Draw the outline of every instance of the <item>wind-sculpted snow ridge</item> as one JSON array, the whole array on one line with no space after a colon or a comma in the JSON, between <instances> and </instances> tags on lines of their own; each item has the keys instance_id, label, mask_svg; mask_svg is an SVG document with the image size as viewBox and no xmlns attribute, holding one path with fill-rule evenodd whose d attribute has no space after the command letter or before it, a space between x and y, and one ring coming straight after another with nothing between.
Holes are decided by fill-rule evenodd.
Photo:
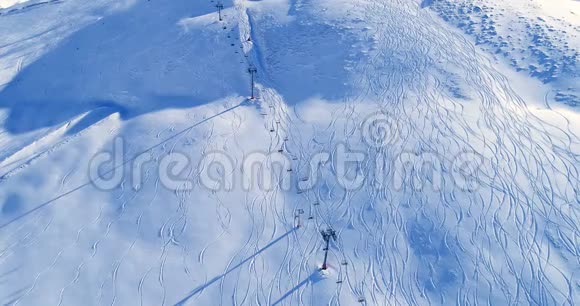
<instances>
[{"instance_id":1,"label":"wind-sculpted snow ridge","mask_svg":"<svg viewBox=\"0 0 580 306\"><path fill-rule=\"evenodd\" d=\"M153 0L132 3L114 13L100 9L105 2L94 1L79 29L68 28L50 50L44 49L45 39L20 40L17 34L6 40L6 55L25 57L25 64L3 74L16 73L0 92L0 178L0 303L11 305L469 305L577 305L580 298L579 206L580 202L580 115L562 107L545 108L542 99L511 84L536 84L534 79L507 79L502 69L463 34L417 3L405 0L329 0L223 1L223 20L219 22L215 1L174 0L170 4ZM321 271L325 245L320 232L332 227L337 233L328 250L328 270ZM249 99L249 68L257 69L256 100ZM57 10L52 6L9 17L13 18ZM72 17L62 16L56 27L70 27ZM71 9L80 3L65 2L63 9ZM59 78L45 71L59 69Z\"/></svg>"},{"instance_id":2,"label":"wind-sculpted snow ridge","mask_svg":"<svg viewBox=\"0 0 580 306\"><path fill-rule=\"evenodd\" d=\"M556 83L556 92L553 96L554 100L573 106L580 105L580 89L577 85L580 81L580 68L578 64L580 60L580 24L576 20L580 19L580 5L571 0L561 0L555 1L561 6L562 16L544 16L542 9L543 0L496 2L492 1L466 0L455 1L443 0L423 1L423 6L428 7L435 11L446 21L456 26L474 38L477 44L482 46L486 50L508 60L512 67L520 71L524 71L546 83Z\"/></svg>"}]
</instances>

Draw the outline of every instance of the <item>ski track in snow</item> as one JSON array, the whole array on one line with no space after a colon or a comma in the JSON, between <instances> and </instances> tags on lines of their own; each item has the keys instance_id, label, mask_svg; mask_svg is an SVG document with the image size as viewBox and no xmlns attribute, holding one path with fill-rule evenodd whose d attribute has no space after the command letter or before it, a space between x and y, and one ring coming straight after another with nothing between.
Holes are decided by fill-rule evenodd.
<instances>
[{"instance_id":1,"label":"ski track in snow","mask_svg":"<svg viewBox=\"0 0 580 306\"><path fill-rule=\"evenodd\" d=\"M268 135L264 152L283 151L293 158L287 177L297 184L309 168L308 157L317 152L332 152L339 141L365 150L371 161L380 154L393 157L403 152L432 152L447 161L464 150L477 152L486 159L475 191L462 191L445 184L443 190L416 190L411 187L375 189L369 181L358 191L346 191L333 180L331 170L323 170L319 189L285 192L280 184L263 193L247 192L234 208L227 192L204 191L216 217L203 244L189 245L197 225L194 220L199 190L163 191L152 167L146 168L143 184L148 190L134 190L127 180L112 195L113 206L103 202L80 228L64 228L75 233L47 251L47 266L21 277L25 288L13 296L1 291L3 304L28 305L43 283L48 283L69 254L78 253L57 291L40 293L56 295L56 305L69 305L84 295L77 292L87 290L88 304L193 305L268 305L355 305L360 298L362 305L492 304L575 305L580 297L578 277L580 267L578 213L580 140L568 126L566 130L536 116L510 86L508 80L464 37L448 28L435 26L443 23L407 1L360 1L355 13L360 12L367 28L363 38L374 43L374 49L350 68L354 77L348 93L331 112L327 125L301 118L299 112L284 101L271 74L274 66L264 56L271 51L261 44L267 37L258 11L238 0L226 11L222 38L232 42L232 51L243 63L255 65L260 72L257 108L264 113L262 135ZM3 272L20 250L38 247L38 243L55 235L53 217L39 212L5 231L1 240L0 263ZM248 112L235 109L227 113L229 128L208 121L205 135L194 144L202 155L219 149L237 151L236 160L251 152L239 140ZM369 110L381 112L401 125L396 146L385 146L378 149L363 146L359 129ZM330 249L331 274L323 277L316 271L323 253L319 230L329 226L337 230L338 240ZM226 263L212 261L237 230L234 225L243 221L246 232ZM198 136L191 130L151 153L158 159L179 149L182 144ZM463 98L451 91L448 77L433 67L442 67L465 78L465 85L458 86ZM151 132L158 140L171 135L179 126L173 123L165 129ZM293 230L293 211L304 208L303 227ZM169 203L163 213L152 220L151 209L161 201ZM298 14L314 2L295 0L291 10ZM81 169L71 168L61 180L61 187ZM65 147L69 139L40 154L38 158ZM197 182L199 169L189 168L186 176ZM360 165L362 172L374 173L372 162ZM127 237L122 245L114 245L118 231Z\"/></svg>"}]
</instances>

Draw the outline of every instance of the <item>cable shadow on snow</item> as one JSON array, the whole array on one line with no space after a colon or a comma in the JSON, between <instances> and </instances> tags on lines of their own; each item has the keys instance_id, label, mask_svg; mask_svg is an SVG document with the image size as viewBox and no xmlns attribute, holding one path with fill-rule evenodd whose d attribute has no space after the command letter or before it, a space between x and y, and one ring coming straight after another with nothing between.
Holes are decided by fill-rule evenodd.
<instances>
[{"instance_id":1,"label":"cable shadow on snow","mask_svg":"<svg viewBox=\"0 0 580 306\"><path fill-rule=\"evenodd\" d=\"M224 273L213 278L209 281L204 284L199 286L192 291L184 298L175 304L173 306L180 306L185 305L186 302L197 294L202 292L205 289L220 280L226 277L230 273L239 268L246 263L262 253L263 252L294 232L297 231L295 227L284 234L275 239L252 255L226 271Z\"/></svg>"},{"instance_id":2,"label":"cable shadow on snow","mask_svg":"<svg viewBox=\"0 0 580 306\"><path fill-rule=\"evenodd\" d=\"M297 291L302 287L310 283L313 284L318 282L323 279L319 276L319 271L314 271L314 272L282 296L277 300L270 305L272 306L276 306Z\"/></svg>"},{"instance_id":3,"label":"cable shadow on snow","mask_svg":"<svg viewBox=\"0 0 580 306\"><path fill-rule=\"evenodd\" d=\"M198 1L174 0L171 5L159 5L160 1L139 1L124 11L106 16L79 30L60 42L57 46L26 67L4 87L0 94L0 109L8 109L8 116L3 123L4 129L13 134L20 134L43 128L64 124L82 115L87 114L71 132L77 132L116 112L125 120L144 114L170 108L184 108L198 106L225 97L247 92L248 77L237 59L231 54L227 39L220 37L223 33L222 24L218 22L214 7L210 2ZM186 30L178 23L186 18L197 22Z\"/></svg>"},{"instance_id":4,"label":"cable shadow on snow","mask_svg":"<svg viewBox=\"0 0 580 306\"><path fill-rule=\"evenodd\" d=\"M194 128L215 118L242 106L246 106L250 105L248 100L245 100L234 106L224 110L214 115L197 122L165 139L139 152L132 157L125 160L120 164L102 173L102 175L108 175L119 168L124 167L133 161L139 156L161 146L171 140L190 131ZM81 189L92 185L94 182L88 181L61 194L48 200L33 208L19 214L19 215L0 225L0 230L4 229L18 221L44 208L56 203L59 200ZM21 210L21 204L9 210L13 213L20 212ZM0 183L4 179L0 175ZM1 220L4 214L0 214L0 218Z\"/></svg>"}]
</instances>

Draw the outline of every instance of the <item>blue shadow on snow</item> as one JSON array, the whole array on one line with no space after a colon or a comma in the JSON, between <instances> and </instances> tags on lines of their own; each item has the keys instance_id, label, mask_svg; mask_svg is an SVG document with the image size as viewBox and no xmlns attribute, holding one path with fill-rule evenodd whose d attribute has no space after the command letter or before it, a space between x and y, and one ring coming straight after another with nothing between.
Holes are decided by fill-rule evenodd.
<instances>
[{"instance_id":1,"label":"blue shadow on snow","mask_svg":"<svg viewBox=\"0 0 580 306\"><path fill-rule=\"evenodd\" d=\"M107 16L79 30L25 68L0 92L0 108L8 109L8 116L4 123L4 128L11 133L18 134L65 123L82 114L89 112L69 133L76 133L108 116L117 111L124 120L147 113L169 108L183 108L201 105L229 95L236 95L247 92L247 75L229 46L221 23L211 21L216 8L208 1L173 0L171 5L162 5L162 1L147 1L139 1L127 10ZM206 25L196 22L192 29L185 30L179 23L183 19L197 17ZM231 1L226 1L225 5L231 5Z\"/></svg>"}]
</instances>

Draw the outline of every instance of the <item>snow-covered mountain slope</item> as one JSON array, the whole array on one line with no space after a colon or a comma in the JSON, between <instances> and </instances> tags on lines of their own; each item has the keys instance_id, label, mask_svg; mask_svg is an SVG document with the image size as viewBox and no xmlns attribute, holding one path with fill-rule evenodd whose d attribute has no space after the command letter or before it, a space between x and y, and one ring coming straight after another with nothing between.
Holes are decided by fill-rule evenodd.
<instances>
[{"instance_id":1,"label":"snow-covered mountain slope","mask_svg":"<svg viewBox=\"0 0 580 306\"><path fill-rule=\"evenodd\" d=\"M579 211L580 197L580 116L575 108L545 101L555 86L517 72L436 13L442 4L402 0L225 0L220 22L215 1L67 0L0 15L0 145L0 303L11 305L440 305L458 304L525 305L576 305L580 297ZM336 229L336 240L330 241L327 270L321 272L325 246L320 230ZM256 99L250 99L251 70L256 68ZM560 73L558 83L573 82L575 75ZM570 45L578 29L568 29Z\"/></svg>"},{"instance_id":2,"label":"snow-covered mountain slope","mask_svg":"<svg viewBox=\"0 0 580 306\"><path fill-rule=\"evenodd\" d=\"M5 9L21 3L29 1L27 0L1 0L0 3L0 9Z\"/></svg>"},{"instance_id":3,"label":"snow-covered mountain slope","mask_svg":"<svg viewBox=\"0 0 580 306\"><path fill-rule=\"evenodd\" d=\"M500 58L508 61L511 66L530 75L554 86L554 91L550 95L550 99L573 106L580 106L580 99L578 95L580 80L580 2L572 0L559 0L555 1L535 0L530 1L520 0L515 1L445 0L424 0L421 6L431 8L439 14L443 19L460 28L475 39L476 44L481 45L486 50Z\"/></svg>"}]
</instances>

